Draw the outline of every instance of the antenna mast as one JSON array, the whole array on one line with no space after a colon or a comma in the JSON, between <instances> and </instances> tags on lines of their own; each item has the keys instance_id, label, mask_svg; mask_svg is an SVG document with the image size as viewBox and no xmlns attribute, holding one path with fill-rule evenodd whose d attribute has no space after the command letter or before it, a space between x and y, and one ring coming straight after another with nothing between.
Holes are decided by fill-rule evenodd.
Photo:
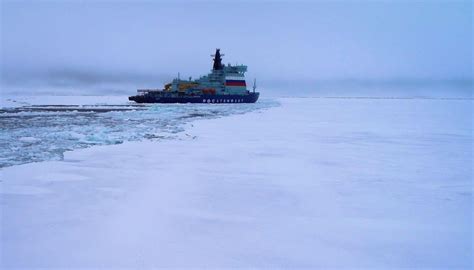
<instances>
[{"instance_id":1,"label":"antenna mast","mask_svg":"<svg viewBox=\"0 0 474 270\"><path fill-rule=\"evenodd\" d=\"M254 94L255 92L255 90L257 86L256 85L256 78L254 78L253 89Z\"/></svg>"}]
</instances>

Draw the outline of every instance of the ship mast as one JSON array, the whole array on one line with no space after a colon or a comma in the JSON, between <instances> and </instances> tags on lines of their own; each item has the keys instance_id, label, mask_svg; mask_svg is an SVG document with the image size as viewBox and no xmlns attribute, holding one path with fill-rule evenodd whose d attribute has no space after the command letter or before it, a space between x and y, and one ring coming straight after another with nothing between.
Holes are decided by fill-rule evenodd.
<instances>
[{"instance_id":1,"label":"ship mast","mask_svg":"<svg viewBox=\"0 0 474 270\"><path fill-rule=\"evenodd\" d=\"M222 60L221 56L224 56L224 54L221 55L220 53L220 49L216 49L216 53L214 55L210 55L214 57L213 60L213 70L222 70Z\"/></svg>"}]
</instances>

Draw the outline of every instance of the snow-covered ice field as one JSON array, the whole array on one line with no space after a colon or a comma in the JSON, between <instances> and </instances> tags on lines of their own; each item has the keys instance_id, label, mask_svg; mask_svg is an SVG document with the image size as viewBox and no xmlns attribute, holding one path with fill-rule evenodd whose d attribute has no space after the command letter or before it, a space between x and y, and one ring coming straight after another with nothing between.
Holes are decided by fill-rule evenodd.
<instances>
[{"instance_id":1,"label":"snow-covered ice field","mask_svg":"<svg viewBox=\"0 0 474 270\"><path fill-rule=\"evenodd\" d=\"M473 268L472 204L473 182L473 100L302 98L278 99L280 106L248 113L190 122L175 140L128 142L119 145L97 146L64 153L64 160L33 163L0 169L1 237L1 268L96 267L127 268L168 267L229 268L233 267L332 268Z\"/></svg>"}]
</instances>

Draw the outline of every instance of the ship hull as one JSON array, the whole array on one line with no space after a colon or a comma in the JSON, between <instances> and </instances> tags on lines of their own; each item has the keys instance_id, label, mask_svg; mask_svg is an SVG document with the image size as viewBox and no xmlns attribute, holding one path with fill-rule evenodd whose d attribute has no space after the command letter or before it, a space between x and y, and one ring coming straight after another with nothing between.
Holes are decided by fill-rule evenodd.
<instances>
[{"instance_id":1,"label":"ship hull","mask_svg":"<svg viewBox=\"0 0 474 270\"><path fill-rule=\"evenodd\" d=\"M168 97L156 95L142 95L130 96L128 100L134 101L138 103L213 103L222 104L245 103L254 103L258 100L259 96L258 92L254 93L250 93L246 95L208 95L192 96L172 97Z\"/></svg>"}]
</instances>

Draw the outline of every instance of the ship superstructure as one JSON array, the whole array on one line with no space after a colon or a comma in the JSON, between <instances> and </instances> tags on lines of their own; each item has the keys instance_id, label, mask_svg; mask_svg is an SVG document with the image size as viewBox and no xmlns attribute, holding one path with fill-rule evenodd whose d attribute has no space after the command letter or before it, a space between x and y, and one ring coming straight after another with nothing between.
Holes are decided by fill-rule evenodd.
<instances>
[{"instance_id":1,"label":"ship superstructure","mask_svg":"<svg viewBox=\"0 0 474 270\"><path fill-rule=\"evenodd\" d=\"M172 80L172 82L165 85L163 89L137 89L138 95L129 97L130 100L140 103L255 103L258 99L259 93L255 91L255 81L252 93L247 88L245 77L245 72L247 72L247 66L243 65L222 65L222 55L217 48L213 58L213 67L210 73L195 80L190 79L185 81L179 77Z\"/></svg>"}]
</instances>

